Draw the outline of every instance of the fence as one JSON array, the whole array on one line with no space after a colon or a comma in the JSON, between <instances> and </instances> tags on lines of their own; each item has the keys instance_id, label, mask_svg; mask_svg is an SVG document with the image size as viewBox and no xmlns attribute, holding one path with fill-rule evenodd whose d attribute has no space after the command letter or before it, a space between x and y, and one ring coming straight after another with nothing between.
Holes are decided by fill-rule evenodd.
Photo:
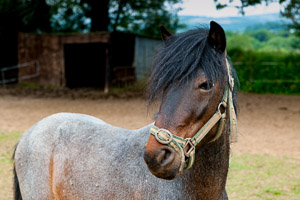
<instances>
[{"instance_id":1,"label":"fence","mask_svg":"<svg viewBox=\"0 0 300 200\"><path fill-rule=\"evenodd\" d=\"M1 77L0 84L4 85L8 83L19 82L17 81L30 79L36 77L38 77L40 74L40 70L39 61L35 60L37 61L26 62L28 63L19 64L14 66L5 67L0 69ZM18 73L14 73L14 75L12 78L11 76L7 77L7 73L14 70L18 70ZM20 73L21 69L22 70L25 69L27 73ZM25 75L20 75L20 74L24 74Z\"/></svg>"}]
</instances>

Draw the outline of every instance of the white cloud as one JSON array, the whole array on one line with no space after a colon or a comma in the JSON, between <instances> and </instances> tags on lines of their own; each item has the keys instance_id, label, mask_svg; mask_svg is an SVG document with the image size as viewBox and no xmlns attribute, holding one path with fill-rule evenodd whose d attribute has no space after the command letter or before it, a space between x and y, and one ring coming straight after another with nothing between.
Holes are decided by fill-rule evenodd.
<instances>
[{"instance_id":1,"label":"white cloud","mask_svg":"<svg viewBox=\"0 0 300 200\"><path fill-rule=\"evenodd\" d=\"M236 5L240 5L240 0L236 0L231 4L232 6L219 10L217 10L215 4L213 0L183 0L183 4L177 5L183 8L179 13L179 15L188 15L201 16L218 17L237 16L241 16L238 9L233 6ZM245 8L245 15L255 15L262 14L275 13L279 13L280 9L280 7L279 3L273 2L275 3L269 3L268 7L264 4L251 7ZM222 1L222 3L224 2L225 3L229 1L227 0L228 1Z\"/></svg>"}]
</instances>

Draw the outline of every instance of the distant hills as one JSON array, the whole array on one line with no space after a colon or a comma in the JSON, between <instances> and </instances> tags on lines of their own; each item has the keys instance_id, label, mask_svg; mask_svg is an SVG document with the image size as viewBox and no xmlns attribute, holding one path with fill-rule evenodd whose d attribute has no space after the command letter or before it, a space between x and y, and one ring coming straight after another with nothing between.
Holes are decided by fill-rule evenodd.
<instances>
[{"instance_id":1,"label":"distant hills","mask_svg":"<svg viewBox=\"0 0 300 200\"><path fill-rule=\"evenodd\" d=\"M255 15L249 16L228 17L218 18L211 17L195 16L179 16L180 23L185 24L187 28L181 29L179 29L178 32L184 32L184 31L198 27L202 25L206 25L208 26L210 21L215 21L221 25L225 30L226 31L243 32L247 29L251 29L252 30L264 28L268 29L272 29L274 31L279 30L283 30L290 22L288 19L281 17L279 13L274 13L272 14Z\"/></svg>"}]
</instances>

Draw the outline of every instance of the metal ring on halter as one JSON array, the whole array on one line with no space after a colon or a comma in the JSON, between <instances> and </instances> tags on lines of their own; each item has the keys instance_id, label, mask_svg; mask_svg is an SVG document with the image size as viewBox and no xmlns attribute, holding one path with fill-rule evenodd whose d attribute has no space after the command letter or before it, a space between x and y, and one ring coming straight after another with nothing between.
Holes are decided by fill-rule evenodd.
<instances>
[{"instance_id":1,"label":"metal ring on halter","mask_svg":"<svg viewBox=\"0 0 300 200\"><path fill-rule=\"evenodd\" d=\"M173 134L169 131L165 129L158 129L156 133L155 131L155 137L158 142L162 144L169 144L173 139ZM169 136L169 140L165 141L161 140L158 136L158 132L159 134L160 132L164 132L168 134Z\"/></svg>"},{"instance_id":2,"label":"metal ring on halter","mask_svg":"<svg viewBox=\"0 0 300 200\"><path fill-rule=\"evenodd\" d=\"M227 106L227 104L226 103L222 101L218 106L218 112L219 110L221 114L222 114L226 112L225 111ZM224 112L222 113L221 112L220 108L221 108L222 105L224 108Z\"/></svg>"}]
</instances>

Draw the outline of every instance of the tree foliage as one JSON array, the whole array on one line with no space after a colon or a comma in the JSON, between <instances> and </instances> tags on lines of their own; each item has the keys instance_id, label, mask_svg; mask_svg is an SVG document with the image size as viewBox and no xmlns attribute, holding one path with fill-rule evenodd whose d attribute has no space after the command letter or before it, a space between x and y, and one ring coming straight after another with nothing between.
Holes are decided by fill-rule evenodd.
<instances>
[{"instance_id":1,"label":"tree foliage","mask_svg":"<svg viewBox=\"0 0 300 200\"><path fill-rule=\"evenodd\" d=\"M0 26L13 27L20 31L39 32L78 32L111 31L122 31L154 36L159 36L159 25L162 24L170 28L171 31L175 32L176 28L180 26L177 14L179 10L173 6L183 0L2 0L0 3Z\"/></svg>"},{"instance_id":2,"label":"tree foliage","mask_svg":"<svg viewBox=\"0 0 300 200\"><path fill-rule=\"evenodd\" d=\"M234 36L230 37L228 37L227 41L229 50L230 49L237 49L250 50L254 50L259 48L259 41L258 41L254 38L249 35L245 34L235 34Z\"/></svg>"},{"instance_id":3,"label":"tree foliage","mask_svg":"<svg viewBox=\"0 0 300 200\"><path fill-rule=\"evenodd\" d=\"M159 0L110 0L110 14L112 29L115 30L123 30L142 34L151 35L159 35L159 29L152 27L157 27L158 25L163 24L170 29L174 33L179 25L179 21L177 15L178 9L173 8L173 5L181 2L181 0L169 0L165 1Z\"/></svg>"},{"instance_id":4,"label":"tree foliage","mask_svg":"<svg viewBox=\"0 0 300 200\"><path fill-rule=\"evenodd\" d=\"M299 32L300 28L300 0L240 0L241 4L240 6L234 6L241 11L240 12L240 13L245 14L244 8L251 6L254 6L260 4L264 2L267 4L273 2L277 2L282 6L281 15L292 20L294 28L295 27ZM229 0L228 3L221 3L225 1L219 0L214 0L217 9L222 9L228 6L232 3L233 3L233 0Z\"/></svg>"},{"instance_id":5,"label":"tree foliage","mask_svg":"<svg viewBox=\"0 0 300 200\"><path fill-rule=\"evenodd\" d=\"M255 30L248 29L243 33L226 32L227 37L228 49L236 49L257 51L278 52L276 51L285 52L296 52L300 53L299 50L300 42L300 38L289 32L289 30L275 32L262 28Z\"/></svg>"},{"instance_id":6,"label":"tree foliage","mask_svg":"<svg viewBox=\"0 0 300 200\"><path fill-rule=\"evenodd\" d=\"M61 1L59 0L47 0L47 2L50 7L50 14L51 28L52 32L85 32L91 29L91 21L89 18L89 13L90 9L89 5L85 2L84 1L70 0Z\"/></svg>"},{"instance_id":7,"label":"tree foliage","mask_svg":"<svg viewBox=\"0 0 300 200\"><path fill-rule=\"evenodd\" d=\"M0 27L3 27L16 30L22 31L33 32L33 31L40 32L40 31L47 32L51 31L50 22L50 16L49 11L50 9L45 0L1 0L0 3Z\"/></svg>"},{"instance_id":8,"label":"tree foliage","mask_svg":"<svg viewBox=\"0 0 300 200\"><path fill-rule=\"evenodd\" d=\"M298 35L300 35L300 0L291 0L289 1L291 2L284 6L284 10L282 11L281 12L282 15L292 20L293 23L295 28L297 31ZM281 0L279 1L284 3L287 0Z\"/></svg>"}]
</instances>

